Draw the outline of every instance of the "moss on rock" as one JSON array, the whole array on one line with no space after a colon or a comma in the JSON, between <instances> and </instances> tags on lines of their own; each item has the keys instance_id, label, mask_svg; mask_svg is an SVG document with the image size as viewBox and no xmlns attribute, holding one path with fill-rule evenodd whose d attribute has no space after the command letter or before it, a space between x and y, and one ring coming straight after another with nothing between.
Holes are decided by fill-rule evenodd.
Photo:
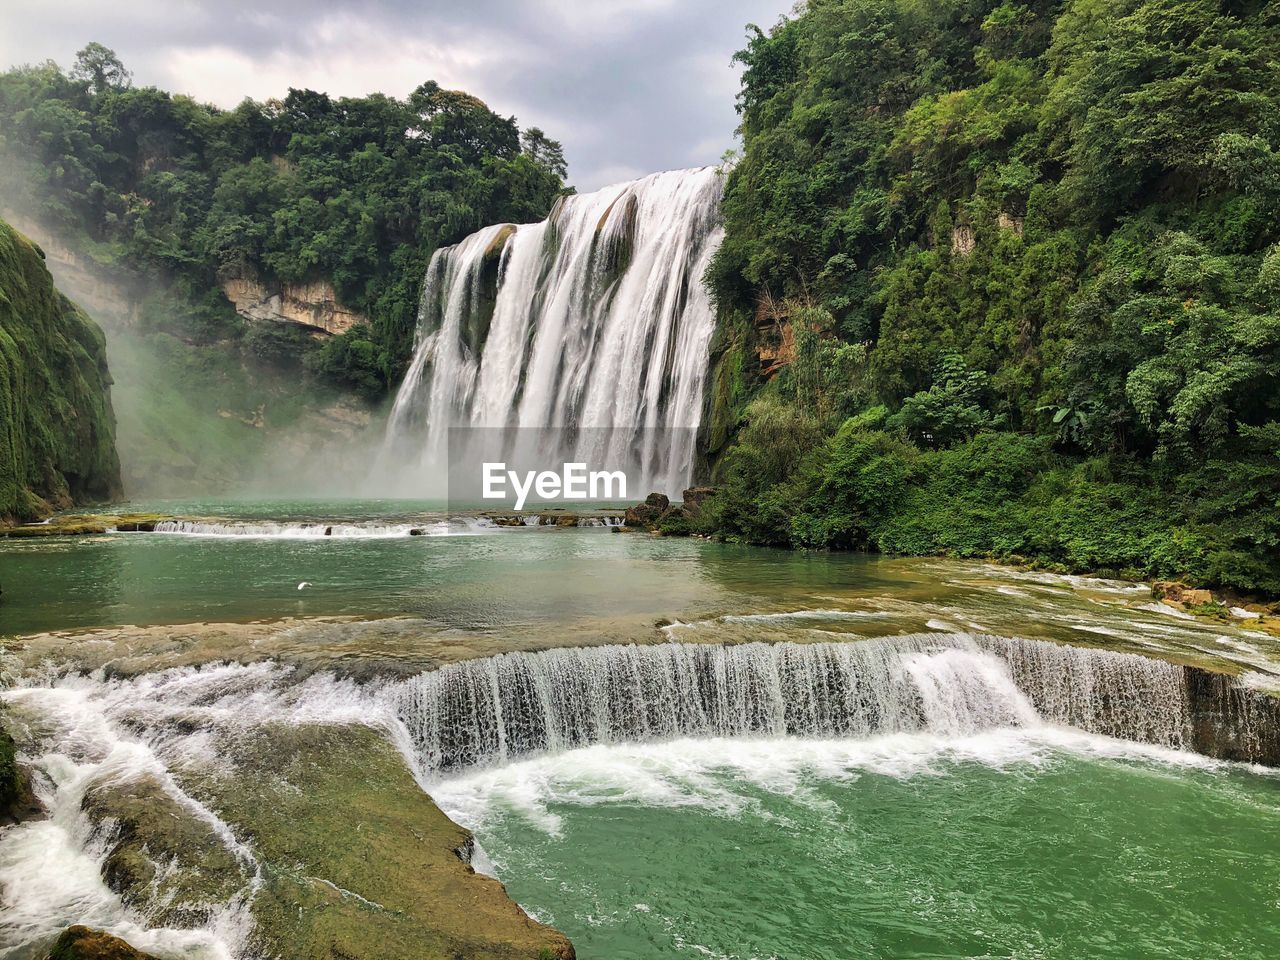
<instances>
[{"instance_id":1,"label":"moss on rock","mask_svg":"<svg viewBox=\"0 0 1280 960\"><path fill-rule=\"evenodd\" d=\"M38 247L0 220L0 518L33 519L78 502L112 499L120 495L120 469L114 441L114 417L109 400L105 340L101 330L80 309L56 290Z\"/></svg>"},{"instance_id":2,"label":"moss on rock","mask_svg":"<svg viewBox=\"0 0 1280 960\"><path fill-rule=\"evenodd\" d=\"M152 956L136 949L123 940L106 932L77 925L68 928L60 936L51 949L48 960L155 960Z\"/></svg>"}]
</instances>

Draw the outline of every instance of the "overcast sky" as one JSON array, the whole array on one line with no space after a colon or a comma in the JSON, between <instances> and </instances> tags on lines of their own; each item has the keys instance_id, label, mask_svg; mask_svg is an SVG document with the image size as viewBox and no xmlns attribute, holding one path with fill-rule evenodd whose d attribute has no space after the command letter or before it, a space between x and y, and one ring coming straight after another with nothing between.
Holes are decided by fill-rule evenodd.
<instances>
[{"instance_id":1,"label":"overcast sky","mask_svg":"<svg viewBox=\"0 0 1280 960\"><path fill-rule=\"evenodd\" d=\"M402 97L426 79L476 94L502 115L516 115L522 127L537 126L564 143L572 181L582 191L659 170L716 162L732 142L739 71L729 60L743 44L748 21L767 28L792 7L794 0L320 0L262 0L252 3L241 0L0 0L0 66L53 59L67 69L77 50L93 39L115 49L140 86L151 84L229 108L248 95L257 99L283 96L289 87L307 87L339 96L379 91Z\"/></svg>"}]
</instances>

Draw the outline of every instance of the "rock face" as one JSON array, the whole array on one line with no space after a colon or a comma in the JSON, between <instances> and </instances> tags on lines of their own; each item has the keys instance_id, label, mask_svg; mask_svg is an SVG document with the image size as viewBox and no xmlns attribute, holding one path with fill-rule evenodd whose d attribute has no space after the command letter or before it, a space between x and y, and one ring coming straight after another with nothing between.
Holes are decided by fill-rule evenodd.
<instances>
[{"instance_id":1,"label":"rock face","mask_svg":"<svg viewBox=\"0 0 1280 960\"><path fill-rule=\"evenodd\" d=\"M123 940L103 931L77 925L66 929L52 947L48 960L155 960L153 956L137 950Z\"/></svg>"},{"instance_id":2,"label":"rock face","mask_svg":"<svg viewBox=\"0 0 1280 960\"><path fill-rule=\"evenodd\" d=\"M40 249L0 220L0 519L35 519L74 503L116 499L121 493L120 466L115 444L115 420L108 391L110 383L103 332L80 309L56 290Z\"/></svg>"},{"instance_id":3,"label":"rock face","mask_svg":"<svg viewBox=\"0 0 1280 960\"><path fill-rule=\"evenodd\" d=\"M296 284L287 283L268 286L254 279L235 278L223 281L222 290L241 316L249 320L292 323L299 324L321 333L333 335L344 333L356 325L369 322L364 315L339 304L332 282L320 280Z\"/></svg>"},{"instance_id":4,"label":"rock face","mask_svg":"<svg viewBox=\"0 0 1280 960\"><path fill-rule=\"evenodd\" d=\"M114 318L121 326L138 327L142 317L142 295L139 282L124 270L114 269L109 280L101 265L74 250L37 221L14 212L0 209L0 214L14 228L39 247L59 288L71 297L97 321L106 322L107 318Z\"/></svg>"},{"instance_id":5,"label":"rock face","mask_svg":"<svg viewBox=\"0 0 1280 960\"><path fill-rule=\"evenodd\" d=\"M1185 667L1192 725L1192 748L1195 752L1218 759L1253 763L1280 768L1280 696L1243 686L1230 676L1196 667Z\"/></svg>"}]
</instances>

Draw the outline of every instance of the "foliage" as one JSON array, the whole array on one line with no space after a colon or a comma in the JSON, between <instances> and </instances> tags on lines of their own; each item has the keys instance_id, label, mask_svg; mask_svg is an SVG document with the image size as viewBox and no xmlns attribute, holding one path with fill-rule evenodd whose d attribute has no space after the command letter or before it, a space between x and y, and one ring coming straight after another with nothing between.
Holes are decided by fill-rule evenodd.
<instances>
[{"instance_id":1,"label":"foliage","mask_svg":"<svg viewBox=\"0 0 1280 960\"><path fill-rule=\"evenodd\" d=\"M164 322L168 332L195 343L244 336L218 286L228 278L292 281L329 278L343 303L370 318L370 326L308 368L333 372L375 394L396 381L411 351L420 281L431 252L491 222L535 220L544 216L563 188L565 162L560 145L535 128L524 131L468 94L425 83L403 100L376 93L362 98L332 98L316 91L291 89L283 100L247 101L225 111L152 87L132 88L129 73L110 49L90 43L67 74L50 62L0 73L0 193L22 213L48 223L81 252L168 290L181 305ZM335 357L361 356L357 374Z\"/></svg>"},{"instance_id":2,"label":"foliage","mask_svg":"<svg viewBox=\"0 0 1280 960\"><path fill-rule=\"evenodd\" d=\"M750 357L761 334L743 319L769 304L803 301L807 317L823 315L823 351L860 350L850 367L821 383L822 410L811 401L813 374L795 311L796 362L765 385L742 358L732 392L713 381L712 425L740 425L737 437L712 438L722 492L708 528L734 538L799 546L858 546L909 553L1021 556L1076 569L1125 569L1252 589L1280 590L1275 511L1280 484L1280 20L1280 7L1253 0L813 0L768 32L753 28L743 51L742 154L729 175L724 202L727 236L708 274L737 358ZM790 416L817 422L785 440L754 422L785 423Z\"/></svg>"},{"instance_id":3,"label":"foliage","mask_svg":"<svg viewBox=\"0 0 1280 960\"><path fill-rule=\"evenodd\" d=\"M114 442L114 418L109 401L105 343L102 333L76 306L56 291L39 250L4 222L0 220L0 518L28 520L48 514L51 509L89 500L111 499L120 493L120 470Z\"/></svg>"}]
</instances>

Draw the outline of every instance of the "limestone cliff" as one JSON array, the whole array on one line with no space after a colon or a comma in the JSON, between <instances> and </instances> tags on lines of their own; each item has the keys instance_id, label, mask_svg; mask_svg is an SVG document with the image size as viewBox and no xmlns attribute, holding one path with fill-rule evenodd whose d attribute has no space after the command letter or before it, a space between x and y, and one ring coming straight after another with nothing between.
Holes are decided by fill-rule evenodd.
<instances>
[{"instance_id":1,"label":"limestone cliff","mask_svg":"<svg viewBox=\"0 0 1280 960\"><path fill-rule=\"evenodd\" d=\"M115 445L115 420L110 401L105 341L102 331L73 303L56 290L40 249L4 222L0 220L0 518L33 519L74 503L116 498L121 493L119 461Z\"/></svg>"},{"instance_id":2,"label":"limestone cliff","mask_svg":"<svg viewBox=\"0 0 1280 960\"><path fill-rule=\"evenodd\" d=\"M320 332L333 335L344 333L357 324L368 323L366 316L340 305L331 281L322 280L300 283L265 284L257 280L246 278L226 279L222 285L223 293L241 316L249 320L296 323Z\"/></svg>"}]
</instances>

